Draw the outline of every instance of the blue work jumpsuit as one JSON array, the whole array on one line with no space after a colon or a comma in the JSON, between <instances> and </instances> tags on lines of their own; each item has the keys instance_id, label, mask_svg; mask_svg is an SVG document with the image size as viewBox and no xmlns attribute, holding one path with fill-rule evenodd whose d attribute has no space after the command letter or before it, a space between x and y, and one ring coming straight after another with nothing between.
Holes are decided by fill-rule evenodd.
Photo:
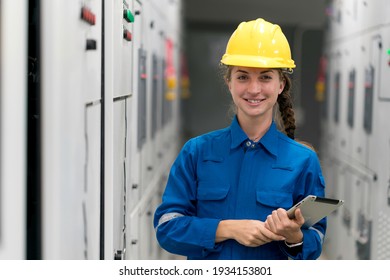
<instances>
[{"instance_id":1,"label":"blue work jumpsuit","mask_svg":"<svg viewBox=\"0 0 390 280\"><path fill-rule=\"evenodd\" d=\"M318 158L314 151L289 138L278 130L274 121L264 136L256 143L252 142L241 128L236 116L229 127L202 135L189 140L183 147L171 169L161 203L155 211L154 222L157 239L161 247L172 253L187 256L188 259L308 259L316 259L320 256L326 228L326 217L310 228L302 228L303 236L303 244L298 251L294 248L288 248L283 241L274 241L258 247L247 247L234 240L228 240L215 244L216 231L219 221L226 219L253 219L264 221L271 212L278 208L289 208L308 195L324 196L325 186Z\"/></svg>"}]
</instances>

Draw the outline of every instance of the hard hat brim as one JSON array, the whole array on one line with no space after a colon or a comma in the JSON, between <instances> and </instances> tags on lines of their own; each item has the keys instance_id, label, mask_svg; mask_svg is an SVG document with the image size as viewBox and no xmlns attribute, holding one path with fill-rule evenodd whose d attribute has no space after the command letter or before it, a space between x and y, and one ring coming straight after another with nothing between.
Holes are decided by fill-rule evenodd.
<instances>
[{"instance_id":1,"label":"hard hat brim","mask_svg":"<svg viewBox=\"0 0 390 280\"><path fill-rule=\"evenodd\" d=\"M296 66L293 60L286 61L285 59L256 56L238 55L234 55L224 54L220 62L226 65L237 66L249 67L264 68L295 68Z\"/></svg>"}]
</instances>

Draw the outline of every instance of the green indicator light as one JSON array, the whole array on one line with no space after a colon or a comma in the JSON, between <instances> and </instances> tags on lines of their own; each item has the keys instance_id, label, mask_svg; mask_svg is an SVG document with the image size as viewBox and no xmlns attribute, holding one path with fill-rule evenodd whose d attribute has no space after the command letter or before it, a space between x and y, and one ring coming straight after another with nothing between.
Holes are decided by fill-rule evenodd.
<instances>
[{"instance_id":1,"label":"green indicator light","mask_svg":"<svg viewBox=\"0 0 390 280\"><path fill-rule=\"evenodd\" d=\"M134 22L134 16L130 10L124 10L124 19L128 22Z\"/></svg>"},{"instance_id":2,"label":"green indicator light","mask_svg":"<svg viewBox=\"0 0 390 280\"><path fill-rule=\"evenodd\" d=\"M388 55L390 55L390 49L388 49L387 52Z\"/></svg>"}]
</instances>

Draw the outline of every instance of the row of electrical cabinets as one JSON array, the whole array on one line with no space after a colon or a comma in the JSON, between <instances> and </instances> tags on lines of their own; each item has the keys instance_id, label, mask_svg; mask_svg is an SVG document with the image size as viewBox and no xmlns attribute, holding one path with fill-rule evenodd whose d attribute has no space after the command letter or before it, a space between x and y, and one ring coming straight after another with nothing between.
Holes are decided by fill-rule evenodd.
<instances>
[{"instance_id":1,"label":"row of electrical cabinets","mask_svg":"<svg viewBox=\"0 0 390 280\"><path fill-rule=\"evenodd\" d=\"M1 191L0 248L0 258L19 259L106 259L149 258L157 256L157 244L145 252L134 248L155 244L151 237L154 231L150 216L167 171L177 152L179 125L178 118L181 38L181 0L131 0L92 0L70 3L58 0L41 0L25 1L19 0L1 5L1 80L9 78L13 81L27 81L19 86L14 97L10 100L10 93L16 85L6 84L1 88L2 109L1 122ZM9 77L5 70L13 68L16 63L2 59L10 56L20 58L19 69ZM4 176L9 170L9 163L17 159L19 164L11 173L10 178ZM10 144L7 135L14 136L15 127L21 141ZM6 42L10 33L15 34L12 43L20 47L13 50ZM3 104L14 106L18 115L3 110ZM9 14L25 15L17 24ZM11 130L9 117L14 117ZM13 198L13 205L4 203Z\"/></svg>"},{"instance_id":2,"label":"row of electrical cabinets","mask_svg":"<svg viewBox=\"0 0 390 280\"><path fill-rule=\"evenodd\" d=\"M383 16L390 11L389 3L385 1L356 1L329 1L329 8L333 14L329 16L328 26L324 48L324 56L321 65L319 81L324 81L324 87L319 87L322 104L322 139L320 155L327 187L327 196L345 199L345 205L329 217L329 221L325 246L326 255L332 259L390 259L387 247L390 241L388 226L390 218L390 133L387 129L390 109L389 79L390 69L390 29L388 25L388 19ZM374 16L374 11L380 11Z\"/></svg>"},{"instance_id":3,"label":"row of electrical cabinets","mask_svg":"<svg viewBox=\"0 0 390 280\"><path fill-rule=\"evenodd\" d=\"M389 136L384 128L385 122L384 114L390 103L390 95L387 89L389 82L386 78L390 73L389 55L390 45L389 28L383 28L382 30L369 33L363 33L353 38L347 38L339 42L332 41L328 42L328 47L324 53L323 59L326 60L323 72L325 84L322 100L322 118L323 126L326 127L324 136L331 146L338 151L349 155L357 164L372 166L376 160L372 152L378 144L382 147L387 146L386 140Z\"/></svg>"}]
</instances>

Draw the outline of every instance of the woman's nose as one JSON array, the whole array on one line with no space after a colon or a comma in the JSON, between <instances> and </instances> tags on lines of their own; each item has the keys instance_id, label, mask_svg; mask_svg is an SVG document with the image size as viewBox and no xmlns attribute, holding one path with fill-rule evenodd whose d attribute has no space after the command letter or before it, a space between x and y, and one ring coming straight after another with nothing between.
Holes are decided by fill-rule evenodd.
<instances>
[{"instance_id":1,"label":"woman's nose","mask_svg":"<svg viewBox=\"0 0 390 280\"><path fill-rule=\"evenodd\" d=\"M251 80L253 81L250 81L248 88L248 92L251 93L256 94L260 92L261 92L261 84L260 82L256 80Z\"/></svg>"}]
</instances>

